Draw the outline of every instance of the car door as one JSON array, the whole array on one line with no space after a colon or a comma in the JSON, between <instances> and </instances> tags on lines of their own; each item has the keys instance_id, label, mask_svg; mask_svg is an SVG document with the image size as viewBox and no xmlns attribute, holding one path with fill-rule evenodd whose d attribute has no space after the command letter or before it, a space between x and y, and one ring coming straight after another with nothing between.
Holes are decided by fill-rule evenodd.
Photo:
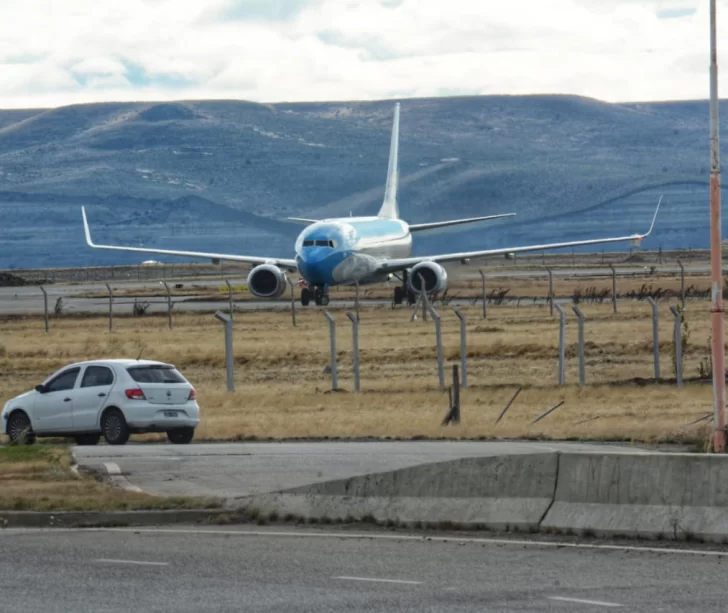
<instances>
[{"instance_id":1,"label":"car door","mask_svg":"<svg viewBox=\"0 0 728 613\"><path fill-rule=\"evenodd\" d=\"M72 429L73 401L73 392L81 367L72 367L61 372L45 384L45 389L43 393L39 393L34 403L35 431L39 433L68 431Z\"/></svg>"},{"instance_id":2,"label":"car door","mask_svg":"<svg viewBox=\"0 0 728 613\"><path fill-rule=\"evenodd\" d=\"M107 366L99 365L87 365L84 371L78 388L74 390L73 405L73 431L86 431L98 429L98 414L108 397L114 382L114 375L112 369Z\"/></svg>"}]
</instances>

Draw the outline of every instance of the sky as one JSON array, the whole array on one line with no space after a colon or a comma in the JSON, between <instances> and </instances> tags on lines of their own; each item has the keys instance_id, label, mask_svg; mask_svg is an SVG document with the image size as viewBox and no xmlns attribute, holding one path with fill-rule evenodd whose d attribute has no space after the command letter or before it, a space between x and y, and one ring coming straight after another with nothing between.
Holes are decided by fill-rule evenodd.
<instances>
[{"instance_id":1,"label":"sky","mask_svg":"<svg viewBox=\"0 0 728 613\"><path fill-rule=\"evenodd\" d=\"M436 96L504 94L575 94L612 102L708 98L709 0L0 0L0 108L47 108L79 103L111 101L202 99L240 99L260 102L364 100ZM728 67L728 0L718 0L719 66Z\"/></svg>"}]
</instances>

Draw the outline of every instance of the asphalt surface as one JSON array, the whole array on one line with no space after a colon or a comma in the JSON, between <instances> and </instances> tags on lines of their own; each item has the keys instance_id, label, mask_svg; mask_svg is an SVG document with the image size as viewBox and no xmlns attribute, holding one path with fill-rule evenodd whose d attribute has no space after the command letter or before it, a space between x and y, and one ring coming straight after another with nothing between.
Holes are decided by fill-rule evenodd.
<instances>
[{"instance_id":1,"label":"asphalt surface","mask_svg":"<svg viewBox=\"0 0 728 613\"><path fill-rule=\"evenodd\" d=\"M418 441L386 442L219 443L182 445L160 444L130 444L118 446L73 447L73 454L80 467L103 472L121 473L130 485L155 494L187 496L211 496L225 498L233 505L238 497L281 490L326 481L379 472L384 472L417 465L468 457L572 450L577 451L603 450L635 452L644 450L638 447L576 443Z\"/></svg>"},{"instance_id":2,"label":"asphalt surface","mask_svg":"<svg viewBox=\"0 0 728 613\"><path fill-rule=\"evenodd\" d=\"M99 282L70 285L47 285L48 307L52 313L58 297L63 298L64 313L108 313L108 298L87 298L81 296L90 292L106 294L107 287ZM43 294L39 286L23 286L19 287L0 287L0 315L42 314L44 310ZM173 296L173 309L177 312L210 312L220 309L227 310L228 304L225 294L221 294L221 301L200 301L197 297ZM235 302L236 309L243 311L290 308L290 299L278 300L253 300ZM586 269L554 269L553 276L569 278L611 276L609 268L595 267ZM511 278L548 277L545 269L487 272L488 281ZM134 290L161 287L158 281L142 282L111 282L112 289ZM153 297L142 297L141 300L149 303L148 313L166 313L168 308L166 296ZM119 314L131 312L135 298L130 296L121 296L114 299L114 311ZM181 281L187 286L218 288L225 285L221 279L207 280ZM628 276L644 273L638 267L614 267L619 276ZM353 300L331 300L328 309L353 308ZM457 273L457 278L464 280L481 280L477 270ZM362 304L384 306L391 305L391 300L361 300ZM677 266L660 266L657 272L674 274L680 271ZM686 273L706 272L709 268L695 265L685 267ZM469 305L468 300L453 300L452 305ZM571 302L571 297L565 297L556 301ZM302 308L299 300L296 307Z\"/></svg>"},{"instance_id":3,"label":"asphalt surface","mask_svg":"<svg viewBox=\"0 0 728 613\"><path fill-rule=\"evenodd\" d=\"M373 531L358 536L347 531L265 530L190 527L173 529L61 530L0 530L0 610L30 613L117 613L133 611L160 613L284 612L288 613L355 612L477 613L506 611L527 612L577 612L616 609L646 613L688 612L724 613L726 595L724 585L728 554L712 552L556 546L536 542L471 539L458 535L431 538Z\"/></svg>"}]
</instances>

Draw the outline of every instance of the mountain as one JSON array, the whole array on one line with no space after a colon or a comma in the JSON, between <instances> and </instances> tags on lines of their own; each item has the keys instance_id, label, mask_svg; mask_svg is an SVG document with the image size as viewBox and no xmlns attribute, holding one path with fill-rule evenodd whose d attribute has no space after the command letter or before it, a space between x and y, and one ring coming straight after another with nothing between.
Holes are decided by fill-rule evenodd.
<instances>
[{"instance_id":1,"label":"mountain","mask_svg":"<svg viewBox=\"0 0 728 613\"><path fill-rule=\"evenodd\" d=\"M79 105L50 109L0 111L0 269L139 262L144 256L91 250L84 244L79 205L86 205L96 240L123 244L253 254L292 256L292 242L302 226L285 221L286 216L323 217L377 213L383 195L393 108L392 101L329 103L264 104L223 100L162 103L114 103ZM517 217L478 227L448 230L415 239L416 254L450 249L456 236L459 249L504 246L646 230L659 194L665 197L655 234L644 247L697 248L708 245L708 101L613 104L575 96L484 96L403 100L402 105L400 155L400 210L407 221L418 222L514 211ZM725 119L728 107L723 103L720 114Z\"/></svg>"}]
</instances>

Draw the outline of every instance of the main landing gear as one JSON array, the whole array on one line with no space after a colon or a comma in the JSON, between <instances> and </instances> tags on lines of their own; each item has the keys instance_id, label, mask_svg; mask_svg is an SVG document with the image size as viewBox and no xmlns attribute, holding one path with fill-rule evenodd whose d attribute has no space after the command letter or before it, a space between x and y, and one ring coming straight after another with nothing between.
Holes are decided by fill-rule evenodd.
<instances>
[{"instance_id":1,"label":"main landing gear","mask_svg":"<svg viewBox=\"0 0 728 613\"><path fill-rule=\"evenodd\" d=\"M401 286L395 287L393 299L394 305L401 305L406 298L408 306L415 304L416 300L415 293L409 288L408 281L408 272L404 271L402 275L401 282L402 282Z\"/></svg>"},{"instance_id":2,"label":"main landing gear","mask_svg":"<svg viewBox=\"0 0 728 613\"><path fill-rule=\"evenodd\" d=\"M312 289L309 287L303 287L301 294L301 306L308 306L312 298L317 306L327 306L329 303L329 294L326 287L321 286L317 286Z\"/></svg>"}]
</instances>

